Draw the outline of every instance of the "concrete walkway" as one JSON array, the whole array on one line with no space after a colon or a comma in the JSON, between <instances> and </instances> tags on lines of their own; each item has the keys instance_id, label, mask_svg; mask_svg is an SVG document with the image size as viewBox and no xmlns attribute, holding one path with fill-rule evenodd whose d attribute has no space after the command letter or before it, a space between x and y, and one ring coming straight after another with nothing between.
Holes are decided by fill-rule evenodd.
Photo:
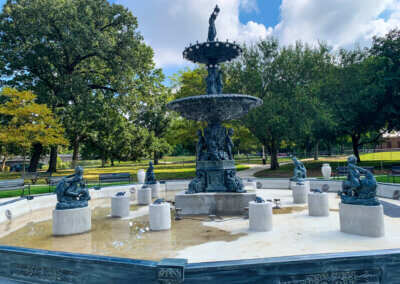
<instances>
[{"instance_id":1,"label":"concrete walkway","mask_svg":"<svg viewBox=\"0 0 400 284\"><path fill-rule=\"evenodd\" d=\"M259 171L261 171L270 168L270 165L266 165L252 164L244 164L244 166L249 166L250 168L246 170L240 171L237 172L238 177L243 178L254 178L254 174Z\"/></svg>"}]
</instances>

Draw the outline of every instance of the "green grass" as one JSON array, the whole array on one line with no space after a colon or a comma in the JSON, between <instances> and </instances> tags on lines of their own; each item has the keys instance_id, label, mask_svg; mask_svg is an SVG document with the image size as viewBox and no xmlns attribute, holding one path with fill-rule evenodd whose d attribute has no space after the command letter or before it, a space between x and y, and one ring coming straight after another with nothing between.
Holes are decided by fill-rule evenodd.
<instances>
[{"instance_id":1,"label":"green grass","mask_svg":"<svg viewBox=\"0 0 400 284\"><path fill-rule=\"evenodd\" d=\"M393 152L383 152L369 153L360 155L360 159L363 161L396 161L400 163L400 152L395 152L391 151Z\"/></svg>"}]
</instances>

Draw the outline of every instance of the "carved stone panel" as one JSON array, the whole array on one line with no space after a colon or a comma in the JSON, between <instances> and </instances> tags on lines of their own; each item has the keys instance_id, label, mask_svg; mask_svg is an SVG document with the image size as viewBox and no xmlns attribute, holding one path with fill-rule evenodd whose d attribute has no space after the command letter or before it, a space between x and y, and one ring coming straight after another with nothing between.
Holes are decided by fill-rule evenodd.
<instances>
[{"instance_id":1,"label":"carved stone panel","mask_svg":"<svg viewBox=\"0 0 400 284\"><path fill-rule=\"evenodd\" d=\"M74 283L79 282L83 280L81 273L64 269L35 265L24 264L16 263L11 263L10 268L11 276L17 279L25 279L31 281L45 281L61 283L63 282L68 283Z\"/></svg>"},{"instance_id":2,"label":"carved stone panel","mask_svg":"<svg viewBox=\"0 0 400 284\"><path fill-rule=\"evenodd\" d=\"M331 267L327 272L323 273L307 274L303 275L285 276L280 276L280 283L283 284L350 284L373 283L381 283L382 273L381 269L369 270L345 271L335 271Z\"/></svg>"},{"instance_id":3,"label":"carved stone panel","mask_svg":"<svg viewBox=\"0 0 400 284\"><path fill-rule=\"evenodd\" d=\"M187 259L181 259L165 258L160 261L157 266L158 268L158 279L159 283L169 283L167 284L183 283L184 279L184 270L185 266L187 263Z\"/></svg>"}]
</instances>

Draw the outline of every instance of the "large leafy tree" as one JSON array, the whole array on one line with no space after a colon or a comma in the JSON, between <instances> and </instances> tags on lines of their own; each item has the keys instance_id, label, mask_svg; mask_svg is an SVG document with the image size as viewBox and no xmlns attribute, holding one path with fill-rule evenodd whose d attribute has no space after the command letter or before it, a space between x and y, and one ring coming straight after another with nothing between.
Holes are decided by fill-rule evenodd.
<instances>
[{"instance_id":1,"label":"large leafy tree","mask_svg":"<svg viewBox=\"0 0 400 284\"><path fill-rule=\"evenodd\" d=\"M196 134L196 130L201 128L206 125L203 123L185 119L175 112L170 112L171 120L170 127L166 135L167 142L174 147L176 154L188 153L194 154L197 137ZM198 66L192 70L187 68L179 71L178 73L173 76L171 81L173 90L173 99L177 99L190 96L202 95L206 93L206 86L205 79L207 75L207 71L203 66Z\"/></svg>"},{"instance_id":2,"label":"large leafy tree","mask_svg":"<svg viewBox=\"0 0 400 284\"><path fill-rule=\"evenodd\" d=\"M391 30L385 37L374 37L373 44L371 50L371 55L376 57L376 65L379 69L377 74L383 74L384 80L382 81L384 90L384 100L387 102L384 104L383 111L388 117L387 121L389 130L392 128L400 129L400 62L400 28Z\"/></svg>"},{"instance_id":3,"label":"large leafy tree","mask_svg":"<svg viewBox=\"0 0 400 284\"><path fill-rule=\"evenodd\" d=\"M111 4L106 0L73 0L69 1L51 0L7 0L0 15L0 70L3 84L17 86L22 89L31 89L38 97L38 102L46 102L53 112L63 114L60 110L81 101L80 96L86 96L95 91L101 91L112 92L114 97L126 108L134 108L140 100L140 94L137 90L142 78L148 75L153 66L152 57L153 53L150 47L146 46L137 30L137 19L122 5ZM49 171L55 171L57 149L52 147ZM72 133L71 138L73 142L76 138ZM81 137L81 132L75 134Z\"/></svg>"},{"instance_id":4,"label":"large leafy tree","mask_svg":"<svg viewBox=\"0 0 400 284\"><path fill-rule=\"evenodd\" d=\"M353 50L340 50L338 57L338 65L336 69L335 75L337 79L337 85L332 87L335 91L330 98L331 105L334 106L334 115L339 127L338 128L340 135L350 137L352 143L354 155L360 160L358 148L363 145L376 142L380 138L386 127L389 119L388 114L385 110L388 102L384 92L384 87L385 75L381 68L381 63L378 58L369 55L369 51L356 48Z\"/></svg>"},{"instance_id":5,"label":"large leafy tree","mask_svg":"<svg viewBox=\"0 0 400 284\"><path fill-rule=\"evenodd\" d=\"M19 92L18 90L7 87L1 91L1 97L5 98L5 102L0 105L0 113L2 117L0 128L0 139L5 146L15 146L20 150L24 157L23 166L23 171L25 171L25 155L32 145L39 143L43 145L65 145L69 142L63 137L64 130L49 108L44 104L39 104L35 103L36 96L33 93L26 91Z\"/></svg>"},{"instance_id":6,"label":"large leafy tree","mask_svg":"<svg viewBox=\"0 0 400 284\"><path fill-rule=\"evenodd\" d=\"M249 94L263 99L263 105L251 111L243 120L244 124L266 148L271 156L271 169L279 169L277 157L278 150L283 141L292 141L298 136L310 129L313 122L312 119L321 107L316 96L320 88L320 82L322 74L330 61L329 50L322 44L315 48L303 44L299 42L292 46L279 48L277 40L269 38L250 46L245 47L243 54L238 60L227 66L226 92Z\"/></svg>"},{"instance_id":7,"label":"large leafy tree","mask_svg":"<svg viewBox=\"0 0 400 284\"><path fill-rule=\"evenodd\" d=\"M140 104L137 115L132 117L132 120L136 125L144 128L151 132L153 139L152 149L153 149L154 164L157 165L159 158L162 158L163 154L170 152L171 148L170 144L167 141L166 136L169 129L172 118L168 113L167 104L172 98L171 90L163 85L162 82L165 78L160 69L155 69L151 76L148 76L141 86L141 91L146 99L143 103Z\"/></svg>"}]
</instances>

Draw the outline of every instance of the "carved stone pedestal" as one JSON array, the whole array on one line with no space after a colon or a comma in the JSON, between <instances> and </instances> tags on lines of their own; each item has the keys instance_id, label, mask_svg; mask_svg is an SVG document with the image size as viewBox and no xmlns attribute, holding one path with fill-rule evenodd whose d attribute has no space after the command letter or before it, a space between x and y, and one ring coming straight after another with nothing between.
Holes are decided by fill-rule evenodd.
<instances>
[{"instance_id":1,"label":"carved stone pedestal","mask_svg":"<svg viewBox=\"0 0 400 284\"><path fill-rule=\"evenodd\" d=\"M130 213L129 198L129 196L114 196L112 197L111 198L111 217L117 218L121 218L128 217Z\"/></svg>"},{"instance_id":2,"label":"carved stone pedestal","mask_svg":"<svg viewBox=\"0 0 400 284\"><path fill-rule=\"evenodd\" d=\"M150 204L149 209L149 226L151 231L156 231L167 230L171 228L171 221L170 204L168 203L162 203L160 204Z\"/></svg>"},{"instance_id":3,"label":"carved stone pedestal","mask_svg":"<svg viewBox=\"0 0 400 284\"><path fill-rule=\"evenodd\" d=\"M271 231L273 226L273 214L272 210L273 204L272 202L268 202L256 203L255 201L251 201L250 203L249 201L249 229L252 231Z\"/></svg>"},{"instance_id":4,"label":"carved stone pedestal","mask_svg":"<svg viewBox=\"0 0 400 284\"><path fill-rule=\"evenodd\" d=\"M244 209L246 206L247 208L250 201L254 201L256 197L256 193L211 193L213 192L207 193L187 194L183 191L175 195L175 207L182 209L181 215L210 215L210 214L222 216L227 215L243 215Z\"/></svg>"},{"instance_id":5,"label":"carved stone pedestal","mask_svg":"<svg viewBox=\"0 0 400 284\"><path fill-rule=\"evenodd\" d=\"M151 203L151 188L147 187L148 188L142 188L138 190L138 199L137 204L140 205L147 205Z\"/></svg>"},{"instance_id":6,"label":"carved stone pedestal","mask_svg":"<svg viewBox=\"0 0 400 284\"><path fill-rule=\"evenodd\" d=\"M312 216L328 216L329 214L329 197L327 193L308 193L308 199L309 215Z\"/></svg>"},{"instance_id":7,"label":"carved stone pedestal","mask_svg":"<svg viewBox=\"0 0 400 284\"><path fill-rule=\"evenodd\" d=\"M151 197L153 198L157 198L159 196L160 184L161 183L157 182L154 184L148 184L147 186L151 188Z\"/></svg>"},{"instance_id":8,"label":"carved stone pedestal","mask_svg":"<svg viewBox=\"0 0 400 284\"><path fill-rule=\"evenodd\" d=\"M382 237L385 235L384 222L383 205L375 206L352 205L348 204L341 203L339 204L340 226L340 230L345 233L365 236L372 237Z\"/></svg>"},{"instance_id":9,"label":"carved stone pedestal","mask_svg":"<svg viewBox=\"0 0 400 284\"><path fill-rule=\"evenodd\" d=\"M197 161L196 166L196 173L201 172L203 173L205 186L205 192L223 192L234 191L234 187L235 189L240 183L242 188L243 186L241 179L237 178L236 173L236 169L235 165L234 160L222 160L218 161Z\"/></svg>"},{"instance_id":10,"label":"carved stone pedestal","mask_svg":"<svg viewBox=\"0 0 400 284\"><path fill-rule=\"evenodd\" d=\"M53 235L58 236L64 236L78 234L87 232L91 230L91 207L84 207L82 208L69 209L61 210L56 210L58 209L53 210L53 217L52 221Z\"/></svg>"},{"instance_id":11,"label":"carved stone pedestal","mask_svg":"<svg viewBox=\"0 0 400 284\"><path fill-rule=\"evenodd\" d=\"M292 187L293 201L295 203L299 204L303 204L307 203L307 195L309 191L309 187L303 184L304 185L296 185Z\"/></svg>"}]
</instances>

